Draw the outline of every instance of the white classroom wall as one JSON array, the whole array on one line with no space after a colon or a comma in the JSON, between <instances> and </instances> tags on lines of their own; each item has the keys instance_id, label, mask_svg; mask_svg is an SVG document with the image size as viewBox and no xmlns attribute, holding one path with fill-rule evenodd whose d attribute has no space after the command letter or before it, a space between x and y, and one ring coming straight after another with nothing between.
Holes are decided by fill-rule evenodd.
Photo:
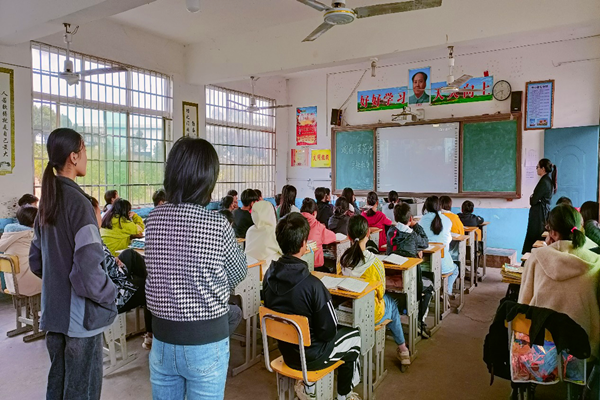
<instances>
[{"instance_id":1,"label":"white classroom wall","mask_svg":"<svg viewBox=\"0 0 600 400\"><path fill-rule=\"evenodd\" d=\"M167 74L173 77L173 128L175 141L182 136L183 128L182 108L181 101L199 103L200 125L204 125L204 86L186 84L185 77L185 46L134 28L121 25L110 20L101 20L81 26L78 33L74 36L72 48L75 51L116 61ZM15 167L12 174L0 176L0 218L14 217L15 212L14 205L21 194L33 192L33 139L31 125L32 98L31 93L31 55L29 42L13 46L0 46L0 67L14 69L15 73ZM61 33L36 40L60 47L65 47ZM24 67L15 67L7 64L16 64Z\"/></svg>"},{"instance_id":2,"label":"white classroom wall","mask_svg":"<svg viewBox=\"0 0 600 400\"><path fill-rule=\"evenodd\" d=\"M536 45L534 40L524 45L517 41L497 42L483 46L459 47L455 49L456 62L455 77L465 73L482 77L486 69L494 78L494 82L505 79L511 84L513 91L524 90L526 81L556 79L554 118L554 128L599 124L600 84L600 35L589 38ZM318 136L316 148L331 148L331 127L329 123L332 108L339 108L350 94L369 63L364 63L318 71L312 71L289 78L289 97L294 107L318 106ZM358 89L363 90L404 86L408 84L408 69L427 66L431 66L433 82L445 81L448 73L446 50L441 49L418 52L402 57L380 59L376 77L372 78L369 69ZM291 167L289 163L290 149L295 148L295 119L292 108L289 118L288 135L289 147L287 153L288 182L298 188L298 197L311 196L313 187L330 186L330 169L317 169L305 167ZM510 101L499 102L494 100L486 102L428 107L424 107L426 119L445 118L509 112ZM371 124L391 121L391 114L401 111L357 112L357 94L353 93L346 107L344 121L351 125ZM527 208L529 196L538 180L527 180L522 168L522 199L511 201L503 199L481 199L475 201L476 207L489 208ZM523 131L523 164L527 150L534 150L543 158L543 131ZM536 43L542 43L550 41L542 37L538 37ZM563 40L578 36L562 34ZM463 201L456 199L455 206Z\"/></svg>"}]
</instances>

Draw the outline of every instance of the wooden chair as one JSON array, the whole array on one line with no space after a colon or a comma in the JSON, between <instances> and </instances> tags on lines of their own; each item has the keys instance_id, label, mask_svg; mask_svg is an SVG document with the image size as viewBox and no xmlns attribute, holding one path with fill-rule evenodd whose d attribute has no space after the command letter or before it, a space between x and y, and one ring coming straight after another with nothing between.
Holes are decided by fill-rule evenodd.
<instances>
[{"instance_id":1,"label":"wooden chair","mask_svg":"<svg viewBox=\"0 0 600 400\"><path fill-rule=\"evenodd\" d=\"M264 352L266 368L271 372L276 371L277 380L278 400L294 400L295 396L294 385L296 380L302 380L305 384L316 384L316 398L320 400L332 400L334 396L334 370L344 363L341 360L324 369L316 371L307 371L304 347L311 346L311 340L308 319L303 316L285 314L277 312L261 306L259 311L261 323L261 330L263 341L263 348L268 350L268 337L298 345L300 354L301 370L293 369L286 365L282 356L270 362L269 351Z\"/></svg>"},{"instance_id":2,"label":"wooden chair","mask_svg":"<svg viewBox=\"0 0 600 400\"><path fill-rule=\"evenodd\" d=\"M128 364L137 358L137 353L129 354L127 349L126 334L127 320L126 313L121 313L116 318L112 325L106 328L103 334L105 344L103 349L105 366L103 375L105 376Z\"/></svg>"},{"instance_id":3,"label":"wooden chair","mask_svg":"<svg viewBox=\"0 0 600 400\"><path fill-rule=\"evenodd\" d=\"M33 333L23 337L23 342L29 342L45 337L45 332L39 330L39 314L41 310L41 294L30 296L20 295L17 277L20 271L19 257L7 254L0 254L0 272L12 275L15 289L14 293L5 290L5 293L12 295L13 304L16 310L16 329L7 332L7 337L13 337L23 333L32 331Z\"/></svg>"},{"instance_id":4,"label":"wooden chair","mask_svg":"<svg viewBox=\"0 0 600 400\"><path fill-rule=\"evenodd\" d=\"M391 321L390 319L386 319L379 324L375 326L375 337L374 366L374 380L373 384L374 390L381 383L387 374L384 364L385 354L386 327Z\"/></svg>"}]
</instances>

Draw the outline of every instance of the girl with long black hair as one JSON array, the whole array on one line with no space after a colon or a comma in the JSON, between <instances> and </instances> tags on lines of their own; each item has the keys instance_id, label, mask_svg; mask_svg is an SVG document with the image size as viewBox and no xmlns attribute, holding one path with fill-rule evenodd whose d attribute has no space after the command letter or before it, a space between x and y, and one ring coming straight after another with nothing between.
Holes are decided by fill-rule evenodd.
<instances>
[{"instance_id":1,"label":"girl with long black hair","mask_svg":"<svg viewBox=\"0 0 600 400\"><path fill-rule=\"evenodd\" d=\"M145 226L142 218L132 211L132 207L130 202L122 198L118 198L113 202L113 206L105 213L103 217L100 231L102 239L112 254L116 256L118 251L127 249L131 242L131 238L138 238L143 237Z\"/></svg>"},{"instance_id":2,"label":"girl with long black hair","mask_svg":"<svg viewBox=\"0 0 600 400\"><path fill-rule=\"evenodd\" d=\"M60 128L52 132L47 140L48 163L43 175L39 213L34 226L35 235L30 250L30 267L32 272L42 278L42 312L40 329L46 332L46 345L51 359L46 398L51 399L100 399L103 373L102 362L103 358L102 333L112 322L117 314L116 303L117 291L103 266L104 254L95 214L89 196L76 184L75 179L86 175L87 158L85 145L82 136L72 129Z\"/></svg>"},{"instance_id":3,"label":"girl with long black hair","mask_svg":"<svg viewBox=\"0 0 600 400\"><path fill-rule=\"evenodd\" d=\"M278 219L282 218L286 215L292 212L300 212L295 203L297 192L296 188L291 185L286 185L282 188L281 201L281 205L277 209L277 213Z\"/></svg>"},{"instance_id":4,"label":"girl with long black hair","mask_svg":"<svg viewBox=\"0 0 600 400\"><path fill-rule=\"evenodd\" d=\"M356 197L355 197L353 189L349 187L347 187L343 189L341 196L342 197L346 198L349 204L350 211L355 214L360 214L359 209L359 208L356 203Z\"/></svg>"},{"instance_id":5,"label":"girl with long black hair","mask_svg":"<svg viewBox=\"0 0 600 400\"><path fill-rule=\"evenodd\" d=\"M347 236L348 228L348 224L349 220L352 215L349 209L349 205L347 200L343 197L339 197L335 202L334 213L330 218L328 223L329 229L336 233L341 233Z\"/></svg>"},{"instance_id":6,"label":"girl with long black hair","mask_svg":"<svg viewBox=\"0 0 600 400\"><path fill-rule=\"evenodd\" d=\"M375 297L375 325L389 318L392 322L388 326L391 331L395 341L398 346L396 351L397 357L401 362L403 369L410 365L410 354L406 345L397 303L395 298L385 292L385 269L383 263L372 253L366 248L369 237L369 227L366 217L356 215L350 218L348 229L348 236L352 243L351 247L345 251L340 260L341 270L344 275L356 277L372 282L381 283L376 290Z\"/></svg>"},{"instance_id":7,"label":"girl with long black hair","mask_svg":"<svg viewBox=\"0 0 600 400\"><path fill-rule=\"evenodd\" d=\"M418 224L422 227L429 240L429 243L442 243L445 247L442 262L442 274L452 274L448 279L448 293L452 293L452 288L458 276L458 268L453 262L450 250L450 244L452 240L451 232L452 222L449 218L441 213L439 199L437 196L431 196L426 199L423 208L423 216Z\"/></svg>"},{"instance_id":8,"label":"girl with long black hair","mask_svg":"<svg viewBox=\"0 0 600 400\"><path fill-rule=\"evenodd\" d=\"M549 159L544 158L539 161L536 167L537 174L541 177L536 186L533 193L530 197L530 208L526 235L522 250L522 254L530 252L535 242L541 239L550 210L551 198L556 193L557 187L557 167L553 165Z\"/></svg>"},{"instance_id":9,"label":"girl with long black hair","mask_svg":"<svg viewBox=\"0 0 600 400\"><path fill-rule=\"evenodd\" d=\"M387 218L393 221L394 219L394 209L395 205L400 203L402 202L399 198L399 196L397 192L393 190L389 192L388 197L388 203L383 206L383 210L382 211Z\"/></svg>"}]
</instances>

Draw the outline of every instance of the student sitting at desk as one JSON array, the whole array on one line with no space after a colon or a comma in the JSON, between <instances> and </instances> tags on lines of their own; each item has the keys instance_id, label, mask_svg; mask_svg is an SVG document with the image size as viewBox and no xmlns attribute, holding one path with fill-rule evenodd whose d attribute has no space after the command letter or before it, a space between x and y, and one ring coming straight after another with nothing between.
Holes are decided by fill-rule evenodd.
<instances>
[{"instance_id":1,"label":"student sitting at desk","mask_svg":"<svg viewBox=\"0 0 600 400\"><path fill-rule=\"evenodd\" d=\"M474 203L468 200L463 202L461 209L461 213L457 214L464 226L473 227L477 227L484 223L484 219L481 217L473 214L474 208ZM476 229L476 240L479 241L481 240L481 231Z\"/></svg>"},{"instance_id":2,"label":"student sitting at desk","mask_svg":"<svg viewBox=\"0 0 600 400\"><path fill-rule=\"evenodd\" d=\"M283 254L278 243L275 236L276 220L276 216L272 204L267 201L259 201L253 205L252 214L252 218L254 225L249 228L246 234L245 253L257 260L264 260L266 269L270 266L271 262L280 258Z\"/></svg>"},{"instance_id":3,"label":"student sitting at desk","mask_svg":"<svg viewBox=\"0 0 600 400\"><path fill-rule=\"evenodd\" d=\"M600 206L598 202L588 201L581 206L581 215L583 219L585 235L598 246L600 246L600 236L599 213L599 208Z\"/></svg>"},{"instance_id":4,"label":"student sitting at desk","mask_svg":"<svg viewBox=\"0 0 600 400\"><path fill-rule=\"evenodd\" d=\"M329 229L336 233L340 233L346 235L348 231L348 224L349 220L353 213L349 210L349 204L346 198L340 196L336 201L333 215L329 220Z\"/></svg>"},{"instance_id":5,"label":"student sitting at desk","mask_svg":"<svg viewBox=\"0 0 600 400\"><path fill-rule=\"evenodd\" d=\"M313 199L305 198L303 201L302 206L300 210L302 215L307 219L310 227L310 232L308 238L308 240L316 242L317 248L315 251L315 268L322 267L324 263L323 244L335 243L336 239L335 233L329 230L316 219L317 211L317 206Z\"/></svg>"},{"instance_id":6,"label":"student sitting at desk","mask_svg":"<svg viewBox=\"0 0 600 400\"><path fill-rule=\"evenodd\" d=\"M393 221L386 217L384 213L378 210L379 202L377 193L373 191L368 193L367 199L367 203L370 208L362 213L362 214L367 220L370 228L378 228L382 230L379 233L379 252L383 251L383 246L386 242L386 237L385 226L393 225Z\"/></svg>"},{"instance_id":7,"label":"student sitting at desk","mask_svg":"<svg viewBox=\"0 0 600 400\"><path fill-rule=\"evenodd\" d=\"M382 211L387 218L393 221L394 219L394 207L398 204L402 203L402 202L399 198L398 193L393 190L389 192L388 197L388 203L383 206Z\"/></svg>"},{"instance_id":8,"label":"student sitting at desk","mask_svg":"<svg viewBox=\"0 0 600 400\"><path fill-rule=\"evenodd\" d=\"M118 191L116 190L107 190L104 195L105 203L106 203L102 211L102 216L112 208L114 202L119 198Z\"/></svg>"},{"instance_id":9,"label":"student sitting at desk","mask_svg":"<svg viewBox=\"0 0 600 400\"><path fill-rule=\"evenodd\" d=\"M440 212L439 199L437 196L431 196L426 199L423 208L424 215L418 223L424 230L429 239L429 243L441 243L445 246L444 251L444 255L442 261L442 274L452 273L448 279L448 293L452 293L452 288L458 276L458 268L453 261L450 252L450 244L452 240L451 233L451 220Z\"/></svg>"},{"instance_id":10,"label":"student sitting at desk","mask_svg":"<svg viewBox=\"0 0 600 400\"><path fill-rule=\"evenodd\" d=\"M145 226L141 217L131 211L131 204L125 199L119 198L113 202L112 208L103 215L100 233L103 241L111 252L115 257L117 251L127 249L131 242L131 238L139 237L143 237Z\"/></svg>"},{"instance_id":11,"label":"student sitting at desk","mask_svg":"<svg viewBox=\"0 0 600 400\"><path fill-rule=\"evenodd\" d=\"M440 202L440 206L442 214L449 218L452 223L451 232L460 235L464 235L465 233L463 222L462 222L460 217L456 214L451 211L452 205L452 199L448 196L441 196L439 200Z\"/></svg>"},{"instance_id":12,"label":"student sitting at desk","mask_svg":"<svg viewBox=\"0 0 600 400\"><path fill-rule=\"evenodd\" d=\"M238 193L236 190L232 189L228 191L227 195L232 197L233 199L233 209L237 209L239 207L238 200Z\"/></svg>"},{"instance_id":13,"label":"student sitting at desk","mask_svg":"<svg viewBox=\"0 0 600 400\"><path fill-rule=\"evenodd\" d=\"M366 245L369 238L369 228L366 217L356 215L350 218L348 229L348 236L352 243L351 247L345 251L340 260L342 275L351 276L364 279L369 282L381 282L375 294L375 323L376 325L387 319L391 320L389 326L397 346L396 355L404 368L410 365L410 354L405 342L397 301L390 295L385 293L386 282L385 281L385 269L383 263L372 253L366 249Z\"/></svg>"},{"instance_id":14,"label":"student sitting at desk","mask_svg":"<svg viewBox=\"0 0 600 400\"><path fill-rule=\"evenodd\" d=\"M330 203L331 199L330 193L330 189L323 187L317 187L314 192L317 203L317 220L328 228L329 220L333 214L333 207Z\"/></svg>"},{"instance_id":15,"label":"student sitting at desk","mask_svg":"<svg viewBox=\"0 0 600 400\"><path fill-rule=\"evenodd\" d=\"M258 201L258 197L255 191L251 189L247 189L242 192L241 196L241 200L243 205L241 208L237 208L233 210L234 224L234 228L235 234L237 238L245 238L247 230L254 224L252 219L251 212L254 203Z\"/></svg>"},{"instance_id":16,"label":"student sitting at desk","mask_svg":"<svg viewBox=\"0 0 600 400\"><path fill-rule=\"evenodd\" d=\"M154 207L157 207L161 205L166 203L166 193L164 189L160 189L156 191L155 191L152 197L153 201Z\"/></svg>"},{"instance_id":17,"label":"student sitting at desk","mask_svg":"<svg viewBox=\"0 0 600 400\"><path fill-rule=\"evenodd\" d=\"M281 197L280 204L277 210L277 216L279 220L291 212L300 212L300 211L295 204L297 192L297 189L292 185L283 185Z\"/></svg>"},{"instance_id":18,"label":"student sitting at desk","mask_svg":"<svg viewBox=\"0 0 600 400\"><path fill-rule=\"evenodd\" d=\"M356 203L356 198L354 194L353 189L349 187L347 187L343 189L341 197L345 197L348 202L350 211L355 214L360 214L360 210L357 204Z\"/></svg>"},{"instance_id":19,"label":"student sitting at desk","mask_svg":"<svg viewBox=\"0 0 600 400\"><path fill-rule=\"evenodd\" d=\"M264 303L266 307L278 312L308 317L311 334L311 346L305 348L307 370L320 370L340 360L345 361L337 370L337 400L357 400L361 399L352 390L360 381L360 367L358 357L360 353L361 339L359 329L337 326L337 317L331 299L331 295L320 280L309 272L307 263L301 259L306 252L310 228L306 219L297 213L291 213L280 220L276 228L276 238L284 254L279 260L273 261L263 280ZM295 369L301 369L298 345L279 341L278 346L286 364ZM299 399L315 398L315 385L306 386L299 380L295 388Z\"/></svg>"},{"instance_id":20,"label":"student sitting at desk","mask_svg":"<svg viewBox=\"0 0 600 400\"><path fill-rule=\"evenodd\" d=\"M428 247L428 237L423 229L413 218L410 205L405 203L400 203L395 206L394 210L395 226L390 227L387 234L387 254L397 254L405 257L422 258L422 251ZM431 334L425 322L426 314L432 297L434 292L433 282L430 278L423 276L421 266L417 265L417 298L419 301L419 309L418 320L422 338L429 338Z\"/></svg>"},{"instance_id":21,"label":"student sitting at desk","mask_svg":"<svg viewBox=\"0 0 600 400\"><path fill-rule=\"evenodd\" d=\"M529 258L526 262L522 277L518 302L533 306L546 308L566 314L582 327L588 335L593 356L598 357L600 344L600 310L597 297L600 268L600 256L585 248L586 237L582 230L582 217L572 206L560 205L550 211L547 223L549 233L548 246L533 249Z\"/></svg>"}]
</instances>

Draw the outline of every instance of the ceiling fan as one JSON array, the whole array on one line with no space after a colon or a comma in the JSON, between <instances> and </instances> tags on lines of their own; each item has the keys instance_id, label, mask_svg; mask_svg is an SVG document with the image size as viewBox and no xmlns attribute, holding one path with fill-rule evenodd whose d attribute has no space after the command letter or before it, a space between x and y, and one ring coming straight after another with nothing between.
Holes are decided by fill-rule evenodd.
<instances>
[{"instance_id":1,"label":"ceiling fan","mask_svg":"<svg viewBox=\"0 0 600 400\"><path fill-rule=\"evenodd\" d=\"M359 7L353 9L347 8L345 2L341 0L333 0L332 5L329 6L316 0L296 0L319 11L324 11L324 22L307 37L302 42L313 41L334 26L348 24L352 22L356 19L389 14L405 12L438 7L442 6L442 0L414 0L399 2Z\"/></svg>"},{"instance_id":2,"label":"ceiling fan","mask_svg":"<svg viewBox=\"0 0 600 400\"><path fill-rule=\"evenodd\" d=\"M261 78L257 77L251 76L251 96L249 105L243 104L229 99L230 102L240 106L245 107L245 111L252 113L264 110L283 108L292 107L292 105L285 105L263 106L257 106L257 103L255 93L255 85L256 81Z\"/></svg>"},{"instance_id":3,"label":"ceiling fan","mask_svg":"<svg viewBox=\"0 0 600 400\"><path fill-rule=\"evenodd\" d=\"M83 77L94 75L117 73L127 71L127 68L120 66L104 68L100 68L77 72L74 72L74 66L73 62L70 58L70 44L71 44L73 35L77 33L79 27L78 26L72 31L70 31L70 24L64 22L65 29L64 40L67 46L66 53L66 59L64 62L64 66L63 71L58 74L59 78L65 79L69 86L77 85Z\"/></svg>"},{"instance_id":4,"label":"ceiling fan","mask_svg":"<svg viewBox=\"0 0 600 400\"><path fill-rule=\"evenodd\" d=\"M439 89L439 90L443 92L460 93L465 93L482 92L482 89L476 89L460 88L472 78L474 77L472 75L464 74L458 78L454 79L453 71L455 63L455 59L453 55L454 46L448 46L449 54L449 74L447 78L447 85Z\"/></svg>"}]
</instances>

